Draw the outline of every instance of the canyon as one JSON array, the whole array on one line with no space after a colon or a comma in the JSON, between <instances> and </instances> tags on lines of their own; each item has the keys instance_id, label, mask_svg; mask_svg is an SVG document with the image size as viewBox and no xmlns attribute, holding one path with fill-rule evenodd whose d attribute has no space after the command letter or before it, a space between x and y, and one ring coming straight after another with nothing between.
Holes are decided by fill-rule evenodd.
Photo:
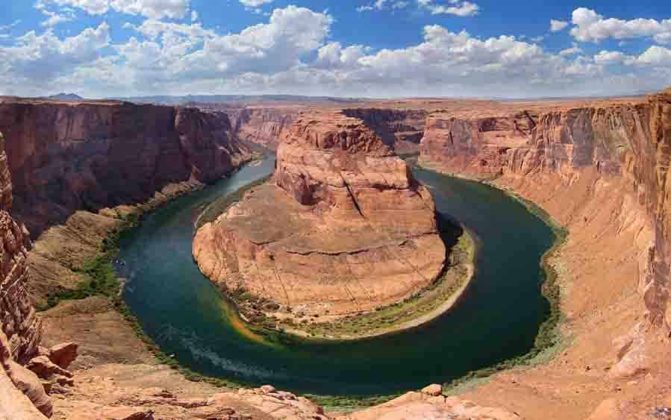
<instances>
[{"instance_id":1,"label":"canyon","mask_svg":"<svg viewBox=\"0 0 671 420\"><path fill-rule=\"evenodd\" d=\"M515 102L440 100L372 101L359 104L296 106L286 117L270 112L242 118L249 127L231 121L225 111L114 102L63 102L4 98L0 104L0 130L6 138L0 158L0 191L3 249L0 312L2 331L0 338L0 413L9 418L42 418L36 407L56 418L313 418L340 417L358 419L419 417L450 418L646 418L671 406L671 384L668 379L671 312L668 305L669 231L668 175L671 137L671 90L647 97L559 101ZM569 232L566 239L548 258L561 291L563 345L529 366L518 366L493 375L485 382L454 390L459 397L444 397L440 385L409 393L382 405L347 413L327 412L304 398L270 388L235 391L185 379L180 373L158 363L108 297L94 296L61 303L38 315L31 304L45 302L50 293L75 288L82 279L81 264L101 251L105 238L145 205L147 209L220 178L251 158L250 147L235 132L250 133L245 139L269 146L276 136L290 139L279 146L277 171L272 188L256 187L251 193L274 194L281 188L288 205L322 200L333 188L317 188L306 179L331 179L303 156L319 157L323 151L306 141L314 127L331 122L335 111L337 119L376 140L366 146L373 159L389 160L394 176L381 182L421 196L420 187L412 187L402 162L388 157L388 144L419 144L420 164L451 174L481 179L535 204ZM30 367L37 370L35 357L50 358L60 343L78 342L80 356L68 367L75 376L51 389L51 401ZM340 182L334 200L345 203L343 220L359 212ZM363 213L376 218L383 212L361 196ZM425 212L418 212L423 234L436 230ZM298 108L310 117L299 116Z\"/></svg>"}]
</instances>

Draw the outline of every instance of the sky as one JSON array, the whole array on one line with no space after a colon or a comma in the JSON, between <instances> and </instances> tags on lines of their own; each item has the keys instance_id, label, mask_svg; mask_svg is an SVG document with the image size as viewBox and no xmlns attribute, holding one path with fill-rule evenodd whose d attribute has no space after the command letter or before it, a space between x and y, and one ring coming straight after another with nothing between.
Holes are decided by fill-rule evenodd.
<instances>
[{"instance_id":1,"label":"sky","mask_svg":"<svg viewBox=\"0 0 671 420\"><path fill-rule=\"evenodd\" d=\"M41 96L67 91L92 98L151 95L220 94L283 94L358 97L464 97L525 98L568 96L611 96L654 91L671 85L671 0L108 0L0 0L0 95Z\"/></svg>"}]
</instances>

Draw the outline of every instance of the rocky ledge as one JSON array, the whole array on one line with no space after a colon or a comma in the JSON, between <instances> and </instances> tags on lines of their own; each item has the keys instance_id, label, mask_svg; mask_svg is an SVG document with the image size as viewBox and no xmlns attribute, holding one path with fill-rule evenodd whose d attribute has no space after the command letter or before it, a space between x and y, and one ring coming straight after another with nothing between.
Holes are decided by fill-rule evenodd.
<instances>
[{"instance_id":1,"label":"rocky ledge","mask_svg":"<svg viewBox=\"0 0 671 420\"><path fill-rule=\"evenodd\" d=\"M231 206L213 222L203 225L196 233L193 244L194 256L202 272L234 297L244 315L255 311L254 315L273 322L280 320L299 323L319 323L367 313L411 297L436 281L442 275L447 251L438 231L434 202L428 190L415 181L404 161L399 158L360 120L335 112L312 113L300 116L284 136L277 151L277 166L272 180L247 192L241 201Z\"/></svg>"}]
</instances>

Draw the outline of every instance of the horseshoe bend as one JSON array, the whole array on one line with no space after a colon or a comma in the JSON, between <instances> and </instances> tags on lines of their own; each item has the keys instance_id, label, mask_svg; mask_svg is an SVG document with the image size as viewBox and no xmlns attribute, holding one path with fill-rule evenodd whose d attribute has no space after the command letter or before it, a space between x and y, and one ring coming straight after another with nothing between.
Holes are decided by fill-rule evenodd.
<instances>
[{"instance_id":1,"label":"horseshoe bend","mask_svg":"<svg viewBox=\"0 0 671 420\"><path fill-rule=\"evenodd\" d=\"M539 102L443 101L367 102L340 107L329 104L291 107L279 130L276 163L250 164L220 185L202 187L255 157L250 144L237 138L235 115L218 110L106 102L3 99L0 122L4 134L3 204L6 218L3 296L3 389L15 397L3 407L28 419L48 415L89 418L153 412L164 418L184 418L231 411L251 416L380 418L400 414L506 418L580 418L617 413L625 417L655 409L665 397L668 348L665 177L671 99L668 92L645 97L597 100ZM520 213L508 219L501 206L513 198L494 199L490 187L455 180L448 193L437 183L442 174L418 171L394 154L399 145L418 148L420 165L453 174L483 179L542 208L568 235L543 259L560 294L558 310L536 312L559 320L557 334L541 329L535 342L543 352L491 376L488 382L446 397L434 386L347 415L269 386L237 392L217 383L192 382L163 363L175 362L149 350L132 330L142 324L157 342L168 343L180 328L151 330L154 322L145 296L172 290L175 296L156 308L174 308L169 300L192 295L175 313L189 326L192 310L203 311L204 320L231 316L232 336L249 355L280 351L288 358L296 344L255 344L255 326L316 338L344 339L388 333L400 325L409 328L407 338L430 333L433 345L452 328L443 321L422 325L433 317L472 326L479 320L462 317L487 289L487 263L475 259L475 277L467 268L473 257L459 240L473 237L441 215L449 208L482 236L482 256L489 258L502 224L513 223L493 252L524 244L522 237L510 242ZM152 252L147 241L120 242L123 265L117 268L127 279L124 296L141 323L132 324L119 314L120 300L104 288L112 233L133 226L140 213L146 213L136 230L151 239L160 226L180 226L184 241L158 236ZM239 332L233 313L224 317L219 297L181 268L193 254L200 269L233 300L243 319ZM453 286L439 298L422 294L451 275L452 282L474 279L454 309L439 317L441 305L457 292ZM396 333L393 347L371 347L378 358L403 357L405 333ZM368 342L344 342L327 357L340 364L350 348L361 354ZM113 181L132 172L153 183L131 191ZM513 281L494 269L492 290L501 302ZM140 261L160 270L142 295L144 266L126 257L138 249ZM136 130L138 119L176 124L160 132ZM490 234L470 216L492 208ZM380 323L389 308L405 308L392 325ZM274 120L284 105L268 104L262 115ZM410 129L424 132L419 144L405 136ZM206 326L214 339L230 327ZM57 127L57 136L29 133L48 133L45 118ZM216 161L203 158L213 146L220 152ZM183 285L167 283L174 268ZM297 364L303 352L323 352L296 346ZM511 301L521 316L532 309ZM93 195L102 186L115 194ZM464 267L453 264L455 255L463 257ZM409 344L429 354L413 337ZM292 388L290 377L276 380ZM462 211L453 207L468 196ZM35 233L32 243L24 219ZM459 337L451 332L446 343Z\"/></svg>"},{"instance_id":2,"label":"horseshoe bend","mask_svg":"<svg viewBox=\"0 0 671 420\"><path fill-rule=\"evenodd\" d=\"M195 259L204 274L236 296L243 294L257 303L240 303L238 307L253 312L246 317L276 318L285 330L298 330L300 325L332 323L344 317L373 313L420 294L431 285L449 283L455 286L468 280L468 261L459 261L460 274L445 276L446 249L438 231L435 208L430 192L414 179L407 165L362 121L337 112L315 112L301 115L283 137L278 148L276 169L270 181L253 188L215 220L202 226L195 235L193 249ZM380 328L372 327L372 331L348 332L348 336L359 336L379 332ZM330 335L344 338L336 323Z\"/></svg>"}]
</instances>

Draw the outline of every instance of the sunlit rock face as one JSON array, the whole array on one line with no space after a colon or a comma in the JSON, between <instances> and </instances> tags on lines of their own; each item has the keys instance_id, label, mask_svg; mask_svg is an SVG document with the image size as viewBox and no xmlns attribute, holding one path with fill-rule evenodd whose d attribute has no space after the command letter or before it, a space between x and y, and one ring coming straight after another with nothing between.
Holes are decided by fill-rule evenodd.
<instances>
[{"instance_id":1,"label":"sunlit rock face","mask_svg":"<svg viewBox=\"0 0 671 420\"><path fill-rule=\"evenodd\" d=\"M52 405L36 375L26 369L23 365L38 353L38 347L40 336L40 323L31 304L26 290L27 268L26 262L29 239L26 229L17 223L8 212L12 205L12 186L9 176L3 138L0 133L0 396L0 415L9 418L43 418L42 414L51 415Z\"/></svg>"},{"instance_id":2,"label":"sunlit rock face","mask_svg":"<svg viewBox=\"0 0 671 420\"><path fill-rule=\"evenodd\" d=\"M671 228L668 186L671 137L671 94L667 91L642 99L600 101L590 104L512 104L475 110L470 113L433 112L427 119L425 134L421 142L421 160L447 171L481 178L514 177L531 179L550 173L561 175L560 182L570 183L583 171L595 171L600 178L623 177L628 180L631 191L646 210L656 233L640 288L644 296L649 318L654 324L671 326L668 301L668 289L671 255L668 244Z\"/></svg>"},{"instance_id":3,"label":"sunlit rock face","mask_svg":"<svg viewBox=\"0 0 671 420\"><path fill-rule=\"evenodd\" d=\"M133 104L110 101L94 102L60 102L16 99L0 101L0 129L5 135L9 170L14 187L14 212L35 237L49 226L63 222L77 209L95 210L115 205L145 201L167 184L191 179L202 182L211 182L230 172L247 155L233 134L228 115L221 113L207 113L191 108Z\"/></svg>"},{"instance_id":4,"label":"sunlit rock face","mask_svg":"<svg viewBox=\"0 0 671 420\"><path fill-rule=\"evenodd\" d=\"M277 151L277 167L271 181L248 192L241 201L232 206L214 222L204 225L195 235L193 251L200 268L214 282L230 290L241 289L293 311L305 314L339 316L363 312L401 300L429 285L441 273L445 256L445 247L437 232L434 203L428 191L414 180L408 168L372 130L359 119L348 117L339 112L311 112L300 116L283 138Z\"/></svg>"}]
</instances>

